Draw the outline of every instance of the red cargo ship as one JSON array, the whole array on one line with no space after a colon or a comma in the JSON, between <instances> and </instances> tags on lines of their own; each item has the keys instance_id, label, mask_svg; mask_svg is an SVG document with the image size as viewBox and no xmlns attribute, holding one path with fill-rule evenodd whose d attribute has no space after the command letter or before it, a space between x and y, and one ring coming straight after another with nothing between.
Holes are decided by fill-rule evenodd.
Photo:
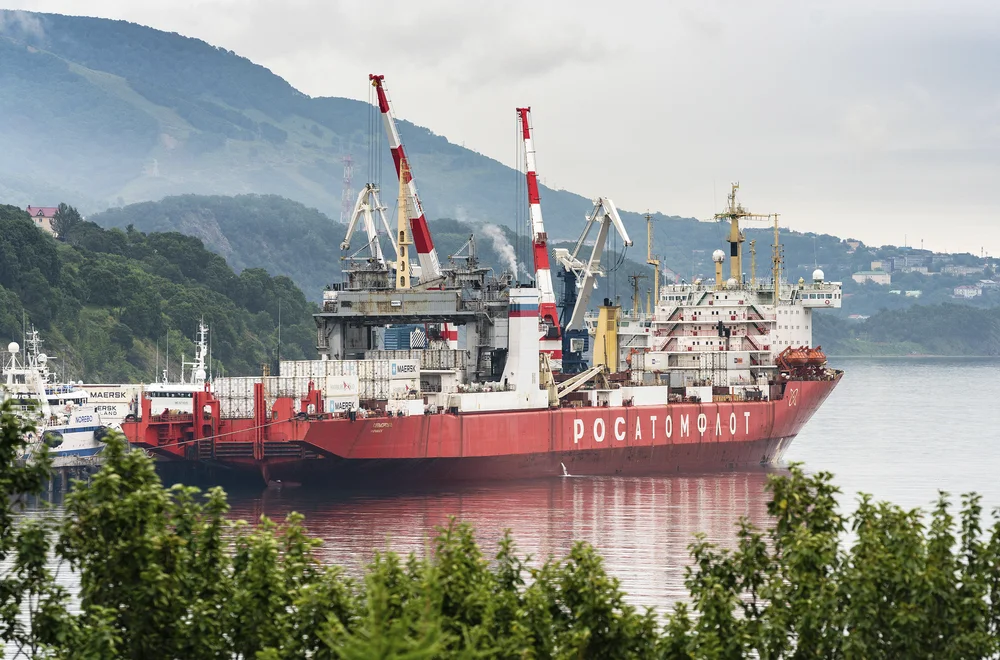
<instances>
[{"instance_id":1,"label":"red cargo ship","mask_svg":"<svg viewBox=\"0 0 1000 660\"><path fill-rule=\"evenodd\" d=\"M206 389L193 395L193 414L152 414L152 399L143 397L141 418L122 425L131 443L164 459L180 461L189 466L218 467L260 475L266 481L378 485L417 481L434 483L572 475L651 475L683 471L730 469L774 463L838 383L842 373L821 366L819 349L784 351L775 362L775 374L762 390L754 380L748 385L728 387L625 384L586 376L558 384L546 378L545 359L539 360L537 290L511 290L509 353L505 370L506 389L436 395L447 406L428 407L413 392L367 417L355 410L326 412L331 398L311 380L301 397L273 395L276 378L263 377L252 382L252 413L242 417L223 414L227 400ZM328 379L328 386L348 380L341 376ZM335 361L315 361L319 365L332 367ZM600 367L591 370L598 376L608 370Z\"/></svg>"},{"instance_id":2,"label":"red cargo ship","mask_svg":"<svg viewBox=\"0 0 1000 660\"><path fill-rule=\"evenodd\" d=\"M184 467L213 467L259 475L266 481L384 485L416 480L432 483L572 475L646 475L774 464L838 383L843 373L828 368L822 350L811 346L812 310L840 308L842 287L815 271L811 282L783 283L776 220L772 279L763 283L743 275L741 218L757 218L738 204L734 185L726 212L716 217L730 221L730 278L722 276L726 252L714 252L715 281L654 285L655 310L626 313L606 300L596 317L585 318L594 342L594 366L578 374L558 374L550 366L554 333L545 290L517 288L486 276L470 247L467 268L441 270L440 288L410 288L399 273L406 273L406 186L401 182L398 227L401 264L393 287L387 265L378 257L349 271L349 282L325 292L323 310L316 315L320 360L282 363L279 377L217 379L193 395L191 412L154 415L151 397L142 396L141 416L122 425L129 442ZM465 325L466 350L450 348L456 337L445 337L448 349L378 351L375 326L413 323Z\"/></svg>"},{"instance_id":3,"label":"red cargo ship","mask_svg":"<svg viewBox=\"0 0 1000 660\"><path fill-rule=\"evenodd\" d=\"M403 481L447 482L526 478L563 475L652 475L682 471L730 469L774 463L834 388L841 373L819 380L789 380L779 400L730 403L685 403L664 405L422 415L398 417L376 416L354 420L328 413L310 414L303 411L321 401L320 392L304 400L278 399L270 411L264 406L263 387L259 388L259 414L250 420L225 420L218 417L218 402L210 392L195 393L194 409L206 411L197 423L190 414L151 416L148 398L144 403L143 420L124 423L124 430L132 443L162 458L247 471L270 481L331 484L387 484Z\"/></svg>"}]
</instances>

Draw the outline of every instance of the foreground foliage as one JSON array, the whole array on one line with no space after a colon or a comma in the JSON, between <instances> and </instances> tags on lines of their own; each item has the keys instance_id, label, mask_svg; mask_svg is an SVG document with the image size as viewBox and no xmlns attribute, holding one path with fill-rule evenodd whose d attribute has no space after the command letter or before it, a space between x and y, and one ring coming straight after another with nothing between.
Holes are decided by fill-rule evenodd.
<instances>
[{"instance_id":1,"label":"foreground foliage","mask_svg":"<svg viewBox=\"0 0 1000 660\"><path fill-rule=\"evenodd\" d=\"M26 658L346 658L968 658L996 656L1000 617L1000 525L984 536L978 497L968 495L956 520L944 495L929 517L864 497L850 520L838 514L830 474L807 475L798 469L771 479L773 528L762 531L741 520L734 550L720 550L699 537L691 546L693 563L686 573L691 603L678 605L662 619L632 607L591 546L579 542L564 558L529 564L506 535L493 558L483 554L470 527L456 522L441 530L426 557L377 552L360 582L319 561L318 542L307 534L302 517L293 513L280 526L264 517L256 527L228 521L226 497L218 488L203 494L187 486L163 487L146 455L128 451L121 438L113 438L106 449L107 464L89 483L80 483L67 498L66 516L15 523L15 492L40 493L48 472L46 461L24 468L15 462L26 428L4 407L0 435L0 486L11 505L0 509L0 557L9 567L0 582L0 637ZM80 583L79 607L71 611L67 592L56 583L53 566L76 571ZM848 549L841 543L848 528L855 539Z\"/></svg>"}]
</instances>

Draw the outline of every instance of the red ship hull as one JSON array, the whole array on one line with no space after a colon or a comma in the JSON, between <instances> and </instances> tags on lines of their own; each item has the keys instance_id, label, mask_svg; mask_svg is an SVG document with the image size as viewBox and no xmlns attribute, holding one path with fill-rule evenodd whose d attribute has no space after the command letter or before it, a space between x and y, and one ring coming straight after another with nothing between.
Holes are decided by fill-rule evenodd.
<instances>
[{"instance_id":1,"label":"red ship hull","mask_svg":"<svg viewBox=\"0 0 1000 660\"><path fill-rule=\"evenodd\" d=\"M199 425L186 415L158 418L145 411L144 420L123 425L129 441L164 458L178 460L192 467L216 467L253 473L269 481L375 486L409 482L448 482L521 479L565 474L582 475L647 475L731 469L774 463L839 382L840 374L830 379L788 381L781 399L757 402L681 403L658 406L593 407L395 417L306 419L300 412L308 403L279 398L270 415L260 401L255 419L219 420L217 405L208 393L196 395L195 410L206 410Z\"/></svg>"}]
</instances>

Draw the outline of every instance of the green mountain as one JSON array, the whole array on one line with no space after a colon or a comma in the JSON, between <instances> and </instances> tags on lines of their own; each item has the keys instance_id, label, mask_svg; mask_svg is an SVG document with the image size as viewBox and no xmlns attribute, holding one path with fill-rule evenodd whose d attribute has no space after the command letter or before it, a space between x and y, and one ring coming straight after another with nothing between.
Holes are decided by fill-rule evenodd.
<instances>
[{"instance_id":1,"label":"green mountain","mask_svg":"<svg viewBox=\"0 0 1000 660\"><path fill-rule=\"evenodd\" d=\"M316 308L286 276L271 277L261 269L245 269L237 276L221 257L205 249L200 240L175 232L145 234L132 228L105 230L91 222L79 221L66 232L67 242L57 241L37 228L25 212L12 206L0 206L0 339L20 342L25 323L39 328L47 350L60 358L55 368L67 378L99 382L150 381L163 366L169 345L172 376L177 377L180 355L194 356L192 339L201 318L210 326L211 348L216 372L251 375L260 372L260 365L276 357L279 314L281 322L281 356L296 359L314 356L315 327L310 316Z\"/></svg>"},{"instance_id":2,"label":"green mountain","mask_svg":"<svg viewBox=\"0 0 1000 660\"><path fill-rule=\"evenodd\" d=\"M335 216L340 215L342 156L353 155L357 173L381 170L387 187L393 177L391 161L379 123L374 136L369 129L374 108L367 103L341 98L309 98L269 71L232 52L197 40L122 21L0 10L0 117L0 196L17 204L50 205L61 199L75 199L85 212L182 193L220 194L271 193L294 199ZM432 217L456 217L510 224L515 213L513 195L518 174L510 168L403 120L399 127L412 160L426 209ZM590 206L588 199L564 191L543 190L550 229L555 235L575 225ZM369 163L368 154L376 152L378 161Z\"/></svg>"}]
</instances>

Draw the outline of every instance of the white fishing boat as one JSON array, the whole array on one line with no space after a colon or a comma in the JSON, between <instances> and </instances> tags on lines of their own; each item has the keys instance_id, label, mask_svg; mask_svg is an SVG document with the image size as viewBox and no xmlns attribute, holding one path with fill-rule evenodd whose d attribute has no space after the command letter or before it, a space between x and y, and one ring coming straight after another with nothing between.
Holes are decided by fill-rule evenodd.
<instances>
[{"instance_id":1,"label":"white fishing boat","mask_svg":"<svg viewBox=\"0 0 1000 660\"><path fill-rule=\"evenodd\" d=\"M44 445L48 446L55 468L93 465L99 462L99 457L105 446L104 441L112 428L102 423L101 416L90 402L88 392L76 385L56 382L48 367L51 358L41 351L41 339L33 328L27 335L25 352L15 341L7 346L9 357L4 363L2 399L13 401L16 412L34 423L36 431L31 434L23 458L28 461Z\"/></svg>"},{"instance_id":2,"label":"white fishing boat","mask_svg":"<svg viewBox=\"0 0 1000 660\"><path fill-rule=\"evenodd\" d=\"M208 329L204 322L199 322L198 335L195 343L196 349L194 360L189 362L182 355L180 380L171 381L167 369L163 370L161 379L142 388L142 395L152 401L151 409L154 414L167 413L191 413L193 392L204 391L207 378L208 344Z\"/></svg>"}]
</instances>

